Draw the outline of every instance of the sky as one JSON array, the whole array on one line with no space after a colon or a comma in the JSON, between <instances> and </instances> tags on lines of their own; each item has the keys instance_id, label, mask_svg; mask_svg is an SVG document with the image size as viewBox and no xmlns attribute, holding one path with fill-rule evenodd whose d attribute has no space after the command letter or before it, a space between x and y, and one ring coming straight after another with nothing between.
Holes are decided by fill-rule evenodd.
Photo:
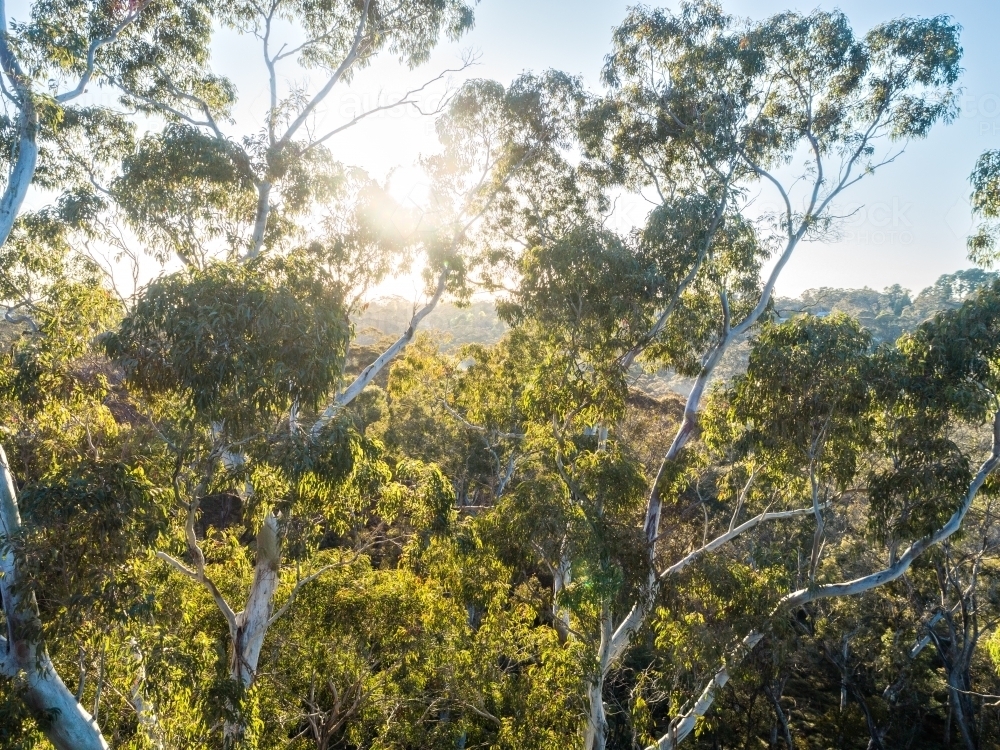
<instances>
[{"instance_id":1,"label":"sky","mask_svg":"<svg viewBox=\"0 0 1000 750\"><path fill-rule=\"evenodd\" d=\"M917 292L940 276L972 265L966 258L965 240L972 227L968 178L978 156L987 149L1000 148L1000 48L996 37L1000 24L1000 3L971 0L841 0L837 3L804 4L775 0L727 0L723 7L732 14L759 19L788 8L806 12L818 7L845 11L859 35L874 25L904 15L951 15L963 28L963 112L954 124L936 127L926 140L909 143L903 156L851 190L841 203L841 213L854 215L844 223L837 242L809 243L800 247L783 273L778 292L790 296L820 286L882 288L897 283ZM522 72L555 68L581 76L590 89L600 90L599 75L614 26L622 20L630 3L613 0L483 0L477 9L476 28L457 43L442 44L424 67L412 74L402 74L394 61L382 61L341 93L341 110L347 112L359 101L373 101L380 91L405 90L407 81L423 80L458 62L464 50L474 50L480 58L471 75L508 82ZM434 150L432 123L412 113L396 113L352 130L331 146L338 157L382 174L394 166L405 167L413 163L419 153ZM408 171L404 168L397 173L404 190ZM762 193L761 202L776 199ZM674 8L677 3L651 3Z\"/></svg>"},{"instance_id":2,"label":"sky","mask_svg":"<svg viewBox=\"0 0 1000 750\"><path fill-rule=\"evenodd\" d=\"M917 292L942 274L969 267L964 242L972 228L968 176L982 151L1000 147L1000 48L995 37L1000 25L1000 3L981 0L841 0L837 3L797 3L793 0L722 0L727 12L759 20L782 10L842 9L860 35L874 25L900 16L950 15L963 26L963 113L953 125L935 127L928 139L910 143L897 161L855 187L841 201L838 213L850 214L836 241L802 244L783 273L777 292L788 297L820 286L882 288L896 283ZM333 92L316 127L335 126L357 111L394 97L455 66L471 51L478 58L475 66L448 79L452 88L468 77L492 78L507 83L523 72L557 69L580 76L590 90L600 91L599 77L614 26L622 20L630 3L619 0L480 0L474 29L459 41L441 43L426 64L411 72L386 56ZM433 120L410 110L395 110L373 117L328 142L336 158L382 177L389 176L399 199L419 201L422 180L415 166L420 155L435 151ZM213 67L236 83L241 100L229 133L239 135L260 129L267 106L267 78L257 41L224 31L214 44ZM320 72L308 73L294 66L281 71L288 81L311 83L313 91L323 82ZM443 83L433 86L424 101L434 103L449 90ZM420 284L414 279L397 284L399 293L420 292ZM623 225L641 220L642 206L619 217ZM777 206L777 196L762 192L757 199L759 207ZM11 11L14 16L25 0L14 0ZM296 40L287 30L278 30L290 44ZM649 2L655 6L676 7L677 3Z\"/></svg>"}]
</instances>

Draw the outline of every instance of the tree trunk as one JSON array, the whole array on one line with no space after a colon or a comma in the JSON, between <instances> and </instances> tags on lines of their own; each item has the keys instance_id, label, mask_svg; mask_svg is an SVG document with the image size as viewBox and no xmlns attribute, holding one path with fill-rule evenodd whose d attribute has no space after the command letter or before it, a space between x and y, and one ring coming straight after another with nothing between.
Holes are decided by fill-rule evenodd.
<instances>
[{"instance_id":1,"label":"tree trunk","mask_svg":"<svg viewBox=\"0 0 1000 750\"><path fill-rule=\"evenodd\" d=\"M612 651L614 627L610 608L605 604L602 611L601 622L601 636L599 649L597 670L588 688L589 707L585 732L585 750L605 750L607 739L607 722L603 696L604 680L612 664Z\"/></svg>"},{"instance_id":2,"label":"tree trunk","mask_svg":"<svg viewBox=\"0 0 1000 750\"><path fill-rule=\"evenodd\" d=\"M235 627L230 648L230 678L243 689L249 688L255 680L260 655L265 637L271 622L274 596L279 583L280 549L277 521L274 515L269 513L265 519L257 538L257 556L254 576L246 606L236 617ZM233 747L245 737L246 728L242 710L235 710L236 719L226 723L224 730L226 747Z\"/></svg>"},{"instance_id":3,"label":"tree trunk","mask_svg":"<svg viewBox=\"0 0 1000 750\"><path fill-rule=\"evenodd\" d=\"M974 709L965 682L962 678L961 669L952 669L948 678L949 697L953 708L952 714L957 725L966 750L978 750L973 729L971 725L974 717Z\"/></svg>"},{"instance_id":4,"label":"tree trunk","mask_svg":"<svg viewBox=\"0 0 1000 750\"><path fill-rule=\"evenodd\" d=\"M607 725L603 697L603 674L599 674L591 684L588 691L589 705L585 735L585 750L605 750L607 738Z\"/></svg>"},{"instance_id":5,"label":"tree trunk","mask_svg":"<svg viewBox=\"0 0 1000 750\"><path fill-rule=\"evenodd\" d=\"M107 750L108 746L93 718L80 704L58 675L41 640L41 625L35 596L29 589L26 593L20 585L14 551L10 548L22 531L15 487L6 455L0 446L0 544L5 550L0 557L0 599L7 624L7 638L0 638L0 673L13 680L26 704L34 716L41 719L40 724L46 737L57 750Z\"/></svg>"},{"instance_id":6,"label":"tree trunk","mask_svg":"<svg viewBox=\"0 0 1000 750\"><path fill-rule=\"evenodd\" d=\"M263 181L257 186L258 192L258 202L255 223L250 248L244 259L248 260L257 257L263 248L267 224L271 208L270 203L270 194L272 187L271 182Z\"/></svg>"}]
</instances>

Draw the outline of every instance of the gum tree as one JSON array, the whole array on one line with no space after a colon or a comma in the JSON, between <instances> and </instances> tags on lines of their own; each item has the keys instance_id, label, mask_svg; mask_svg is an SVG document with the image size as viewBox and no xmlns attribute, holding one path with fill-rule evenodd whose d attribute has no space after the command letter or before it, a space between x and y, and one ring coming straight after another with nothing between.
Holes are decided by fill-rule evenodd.
<instances>
[{"instance_id":1,"label":"gum tree","mask_svg":"<svg viewBox=\"0 0 1000 750\"><path fill-rule=\"evenodd\" d=\"M46 190L69 190L59 208L79 208L75 190L87 182L87 170L64 149L70 141L83 147L90 163L111 164L128 145L132 129L118 116L87 104L85 93L122 74L140 75L152 65L148 53L154 49L166 57L185 53L206 56L209 18L198 3L64 3L56 2L32 3L26 22L10 20L6 5L0 5L0 73L3 84L6 179L0 197L0 245L4 254L4 295L8 320L31 321L22 314L38 302L28 281L58 274L63 256L24 240L38 229L59 224L59 210L25 215L21 210L33 186ZM19 579L15 548L22 531L15 486L6 459L3 463L3 569L2 596L7 633L3 643L2 671L8 678L19 679L24 700L38 714L45 717L46 734L56 747L95 748L108 747L94 721L69 692L52 666L40 636L35 600L27 583Z\"/></svg>"},{"instance_id":2,"label":"gum tree","mask_svg":"<svg viewBox=\"0 0 1000 750\"><path fill-rule=\"evenodd\" d=\"M605 742L603 679L622 658L634 634L648 618L659 591L689 563L771 517L766 514L724 534L678 562L660 559L662 505L696 426L704 392L723 355L764 317L783 268L802 241L821 238L834 220L836 201L844 192L898 157L899 142L924 136L935 123L953 118L960 56L956 27L945 18L897 20L877 27L858 38L842 13L782 14L758 23L738 21L710 3L689 3L676 12L635 9L617 30L605 72L609 95L593 101L580 128L593 176L605 185L653 193L656 205L636 239L647 256L642 296L618 295L640 307L641 316L629 325L630 338L615 340L616 351L601 356L620 367L619 379L638 358L653 366L670 366L695 377L682 423L650 487L642 526L648 573L640 594L628 604L607 599L600 620L586 746L599 749ZM778 208L772 215L755 216L747 198L756 190L772 191ZM683 738L694 724L682 719L675 739L661 740L663 748ZM768 253L771 263L759 287L755 276ZM594 255L582 243L568 245L582 255ZM701 700L691 715L700 715L706 706ZM558 268L572 278L574 266Z\"/></svg>"},{"instance_id":3,"label":"gum tree","mask_svg":"<svg viewBox=\"0 0 1000 750\"><path fill-rule=\"evenodd\" d=\"M561 135L546 102L564 82L526 77L507 90L494 84L472 81L456 94L439 126L443 151L427 160L437 212L414 236L433 264L426 279L433 287L431 303L417 312L404 335L352 378L344 379L350 333L349 312L378 271L370 262L399 251L364 204L328 224L323 235L291 254L270 252L237 261L198 264L153 283L104 343L108 356L123 368L126 384L142 397L175 464L171 481L179 521L171 547L156 551L160 560L208 592L227 626L228 682L222 686L225 743L232 746L247 738L261 655L269 630L292 609L301 589L343 563L313 564L323 538L360 536L356 553L376 542L365 541L365 519L382 495L420 497L433 507L451 501L431 469L405 470L391 484L379 448L358 436L350 408L379 373L412 340L417 326L447 290L463 294L467 250L480 231L480 219L504 196L521 171L543 162ZM239 541L235 562L253 556L253 570L237 599L224 592L215 544L200 527L201 519L222 496L236 498L239 522L253 542ZM295 569L296 579L284 602L277 601L282 572Z\"/></svg>"}]
</instances>

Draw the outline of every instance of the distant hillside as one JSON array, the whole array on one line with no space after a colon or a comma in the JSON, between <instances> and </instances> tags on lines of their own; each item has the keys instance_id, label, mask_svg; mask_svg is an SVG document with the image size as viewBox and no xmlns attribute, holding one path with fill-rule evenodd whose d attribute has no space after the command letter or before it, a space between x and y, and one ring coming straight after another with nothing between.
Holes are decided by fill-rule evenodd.
<instances>
[{"instance_id":1,"label":"distant hillside","mask_svg":"<svg viewBox=\"0 0 1000 750\"><path fill-rule=\"evenodd\" d=\"M775 314L782 320L804 313L822 316L840 312L854 316L880 342L894 340L940 311L956 308L980 287L997 279L1000 274L975 268L942 276L932 285L913 297L910 291L896 285L879 292L866 287L859 289L821 288L806 291L798 298L777 298L774 303ZM469 343L489 344L498 341L506 331L506 325L496 317L493 302L479 301L464 309L451 304L443 304L423 322L422 330L434 334L443 350L450 351ZM365 312L354 321L361 345L368 345L386 336L398 336L406 327L413 313L413 305L399 300L372 303ZM687 394L692 381L667 372L648 374L636 368L634 386L641 393L660 399L672 393ZM727 379L744 369L748 354L748 344L745 339L732 347L717 369L715 379Z\"/></svg>"},{"instance_id":2,"label":"distant hillside","mask_svg":"<svg viewBox=\"0 0 1000 750\"><path fill-rule=\"evenodd\" d=\"M506 325L497 317L493 301L477 301L466 307L459 307L453 304L442 304L426 318L421 326L421 331L433 331L440 334L439 345L445 351L453 350L470 343L491 344L499 340L506 333ZM405 330L414 313L413 304L397 299L374 302L354 322L359 344L369 344L385 336L397 336Z\"/></svg>"},{"instance_id":3,"label":"distant hillside","mask_svg":"<svg viewBox=\"0 0 1000 750\"><path fill-rule=\"evenodd\" d=\"M857 318L862 325L869 330L877 341L895 341L901 334L913 329L938 312L958 307L977 289L996 280L1000 274L979 269L969 269L940 277L932 286L925 288L913 299L908 291L897 284L880 292L867 288L859 289L821 288L807 291L798 299L778 298L775 303L775 311L783 318L803 312L819 315L842 312Z\"/></svg>"}]
</instances>

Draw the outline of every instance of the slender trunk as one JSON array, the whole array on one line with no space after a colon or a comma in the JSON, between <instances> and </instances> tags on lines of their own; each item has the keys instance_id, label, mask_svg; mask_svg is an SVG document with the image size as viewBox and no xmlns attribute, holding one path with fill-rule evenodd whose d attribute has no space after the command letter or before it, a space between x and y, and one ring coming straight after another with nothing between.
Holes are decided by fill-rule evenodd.
<instances>
[{"instance_id":1,"label":"slender trunk","mask_svg":"<svg viewBox=\"0 0 1000 750\"><path fill-rule=\"evenodd\" d=\"M9 43L6 0L0 0L0 66L6 74L13 89L13 97L17 112L17 146L7 185L0 197L0 247L7 241L35 175L39 153L37 142L39 119L29 78L25 74Z\"/></svg>"},{"instance_id":2,"label":"slender trunk","mask_svg":"<svg viewBox=\"0 0 1000 750\"><path fill-rule=\"evenodd\" d=\"M589 708L585 733L585 750L605 750L607 739L607 724L603 696L603 688L604 678L600 673L591 684L588 690Z\"/></svg>"},{"instance_id":3,"label":"slender trunk","mask_svg":"<svg viewBox=\"0 0 1000 750\"><path fill-rule=\"evenodd\" d=\"M40 638L41 626L35 595L19 586L19 573L12 545L22 531L15 487L5 452L0 448L0 543L5 550L0 557L0 600L6 620L7 630L6 638L0 637L0 673L15 681L22 698L34 716L45 718L40 723L47 738L57 750L107 750L108 746L95 721L66 686L56 671Z\"/></svg>"},{"instance_id":4,"label":"slender trunk","mask_svg":"<svg viewBox=\"0 0 1000 750\"><path fill-rule=\"evenodd\" d=\"M564 537L561 545L560 558L557 567L554 571L553 582L553 602L552 606L553 622L563 641L567 639L569 634L570 616L569 611L562 607L559 600L562 593L572 583L572 568L568 545L568 540Z\"/></svg>"},{"instance_id":5,"label":"slender trunk","mask_svg":"<svg viewBox=\"0 0 1000 750\"><path fill-rule=\"evenodd\" d=\"M230 678L243 689L251 687L255 679L264 639L271 622L274 596L279 583L280 549L277 521L273 514L268 514L257 537L257 556L253 581L245 608L235 616L236 626L232 636L230 648ZM234 719L226 723L224 729L226 747L236 746L245 736L246 728L243 711L236 708Z\"/></svg>"},{"instance_id":6,"label":"slender trunk","mask_svg":"<svg viewBox=\"0 0 1000 750\"><path fill-rule=\"evenodd\" d=\"M773 746L777 747L777 729L780 724L787 750L795 750L795 749L786 715L781 705L781 698L785 682L783 679L777 689L773 689L768 685L764 686L764 691L774 707L777 721L775 725L772 741Z\"/></svg>"},{"instance_id":7,"label":"slender trunk","mask_svg":"<svg viewBox=\"0 0 1000 750\"><path fill-rule=\"evenodd\" d=\"M143 691L146 675L144 663L144 657L140 649L135 644L134 651L138 664L137 673L128 696L129 701L136 713L140 730L146 738L149 745L155 750L164 750L164 741L158 718L153 705L144 698Z\"/></svg>"},{"instance_id":8,"label":"slender trunk","mask_svg":"<svg viewBox=\"0 0 1000 750\"><path fill-rule=\"evenodd\" d=\"M948 683L950 702L953 709L952 714L957 725L966 750L978 750L971 723L974 719L974 711L967 688L962 678L960 669L953 669L948 677Z\"/></svg>"},{"instance_id":9,"label":"slender trunk","mask_svg":"<svg viewBox=\"0 0 1000 750\"><path fill-rule=\"evenodd\" d=\"M585 732L585 750L605 750L607 739L607 724L605 707L603 699L604 680L611 666L611 652L614 626L609 606L605 604L602 611L601 622L601 636L599 649L597 670L588 688L589 707Z\"/></svg>"},{"instance_id":10,"label":"slender trunk","mask_svg":"<svg viewBox=\"0 0 1000 750\"><path fill-rule=\"evenodd\" d=\"M0 198L0 245L4 244L9 236L35 174L38 156L38 147L36 141L38 126L38 118L32 103L22 108L19 119L20 129L16 159L10 172L7 186Z\"/></svg>"},{"instance_id":11,"label":"slender trunk","mask_svg":"<svg viewBox=\"0 0 1000 750\"><path fill-rule=\"evenodd\" d=\"M675 717L666 733L653 745L649 746L646 750L672 750L693 731L699 718L705 715L711 707L717 693L728 683L730 676L727 664L723 666L708 683L692 708L685 713ZM739 663L763 639L763 634L754 632L744 638L730 659L734 663Z\"/></svg>"},{"instance_id":12,"label":"slender trunk","mask_svg":"<svg viewBox=\"0 0 1000 750\"><path fill-rule=\"evenodd\" d=\"M270 203L270 193L273 185L267 181L262 181L258 186L258 200L255 223L251 240L251 246L245 258L247 260L257 257L263 248L268 219L271 208Z\"/></svg>"}]
</instances>

